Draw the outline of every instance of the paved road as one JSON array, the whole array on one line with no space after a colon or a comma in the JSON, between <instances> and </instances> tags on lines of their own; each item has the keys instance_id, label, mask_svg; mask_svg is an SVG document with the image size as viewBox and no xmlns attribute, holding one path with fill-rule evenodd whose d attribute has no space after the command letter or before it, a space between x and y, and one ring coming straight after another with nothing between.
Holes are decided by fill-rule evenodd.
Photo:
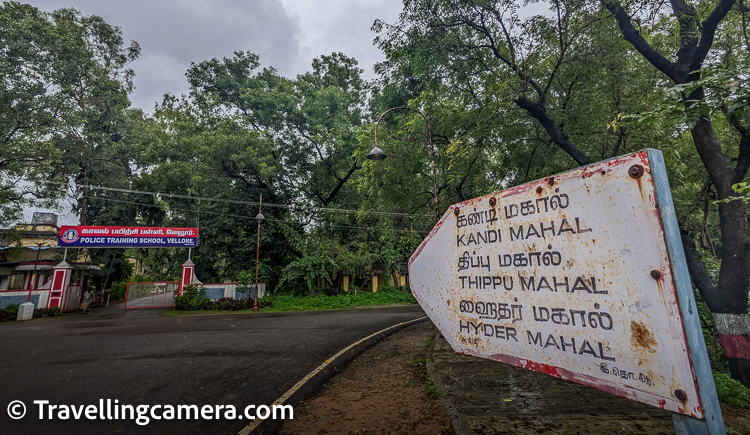
<instances>
[{"instance_id":1,"label":"paved road","mask_svg":"<svg viewBox=\"0 0 750 435\"><path fill-rule=\"evenodd\" d=\"M261 314L257 315L237 314L184 317L164 317L159 310L139 310L124 312L120 306L96 309L89 315L74 314L61 318L0 325L0 433L102 434L107 433L201 433L234 434L247 424L248 420L153 421L143 428L131 421L47 420L40 420L34 400L49 400L50 404L97 405L100 399L118 399L120 404L233 405L240 410L251 404L270 404L299 380L329 357L356 340L391 325L424 316L418 306L341 311ZM22 400L27 406L27 417L14 421L7 416L6 408L12 400Z\"/></svg>"}]
</instances>

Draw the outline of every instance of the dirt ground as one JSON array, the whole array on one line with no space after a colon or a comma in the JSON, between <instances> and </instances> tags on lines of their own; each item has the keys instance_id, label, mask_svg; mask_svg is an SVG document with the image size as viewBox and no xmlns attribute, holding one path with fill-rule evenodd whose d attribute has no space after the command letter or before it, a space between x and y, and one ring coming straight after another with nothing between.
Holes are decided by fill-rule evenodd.
<instances>
[{"instance_id":1,"label":"dirt ground","mask_svg":"<svg viewBox=\"0 0 750 435\"><path fill-rule=\"evenodd\" d=\"M722 412L722 416L729 435L750 435L750 410L731 407L721 404Z\"/></svg>"},{"instance_id":2,"label":"dirt ground","mask_svg":"<svg viewBox=\"0 0 750 435\"><path fill-rule=\"evenodd\" d=\"M444 407L427 373L425 365L426 347L435 330L431 322L423 322L400 331L362 354L350 363L341 373L330 380L319 393L295 406L295 419L286 421L279 434L352 434L361 435L372 434L455 435ZM722 406L722 412L729 435L750 435L750 410ZM513 426L509 420L508 430L501 433L514 433Z\"/></svg>"},{"instance_id":3,"label":"dirt ground","mask_svg":"<svg viewBox=\"0 0 750 435\"><path fill-rule=\"evenodd\" d=\"M280 434L384 434L445 435L454 434L444 407L431 383L425 367L426 346L424 341L433 335L434 330L431 322L423 322L404 329L366 351L354 360L338 375L331 379L319 393L295 406L295 419L285 422Z\"/></svg>"}]
</instances>

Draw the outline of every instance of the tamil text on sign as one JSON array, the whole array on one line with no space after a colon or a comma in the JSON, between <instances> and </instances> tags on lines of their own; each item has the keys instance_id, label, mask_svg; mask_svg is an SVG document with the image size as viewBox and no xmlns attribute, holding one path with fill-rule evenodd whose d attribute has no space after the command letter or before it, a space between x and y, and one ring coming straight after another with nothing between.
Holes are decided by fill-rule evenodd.
<instances>
[{"instance_id":1,"label":"tamil text on sign","mask_svg":"<svg viewBox=\"0 0 750 435\"><path fill-rule=\"evenodd\" d=\"M111 226L61 226L58 242L58 246L71 247L198 247L198 228L133 227Z\"/></svg>"},{"instance_id":2,"label":"tamil text on sign","mask_svg":"<svg viewBox=\"0 0 750 435\"><path fill-rule=\"evenodd\" d=\"M529 368L683 414L703 419L703 410L694 377L668 255L647 152L641 152L554 176L452 206L411 258L409 267L412 292L456 351Z\"/></svg>"}]
</instances>

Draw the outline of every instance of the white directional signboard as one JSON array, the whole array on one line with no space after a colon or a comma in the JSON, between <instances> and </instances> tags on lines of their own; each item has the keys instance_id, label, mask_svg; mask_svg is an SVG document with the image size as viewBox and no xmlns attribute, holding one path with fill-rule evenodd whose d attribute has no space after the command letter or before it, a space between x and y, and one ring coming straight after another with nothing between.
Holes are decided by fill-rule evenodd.
<instances>
[{"instance_id":1,"label":"white directional signboard","mask_svg":"<svg viewBox=\"0 0 750 435\"><path fill-rule=\"evenodd\" d=\"M411 288L420 303L456 351L535 370L699 419L705 418L677 293L650 161L653 151L644 151L575 170L451 206L411 258L409 266Z\"/></svg>"}]
</instances>

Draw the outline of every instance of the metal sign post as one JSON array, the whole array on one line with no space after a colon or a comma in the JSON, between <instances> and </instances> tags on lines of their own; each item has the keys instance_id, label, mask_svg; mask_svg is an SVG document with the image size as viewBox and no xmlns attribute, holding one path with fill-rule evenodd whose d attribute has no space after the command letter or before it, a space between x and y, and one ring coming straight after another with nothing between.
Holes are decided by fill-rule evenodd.
<instances>
[{"instance_id":1,"label":"metal sign post","mask_svg":"<svg viewBox=\"0 0 750 435\"><path fill-rule=\"evenodd\" d=\"M674 412L677 433L719 435L725 432L682 248L661 152L649 150L605 161L451 206L410 259L409 266L411 289L420 303L456 351L525 367Z\"/></svg>"},{"instance_id":2,"label":"metal sign post","mask_svg":"<svg viewBox=\"0 0 750 435\"><path fill-rule=\"evenodd\" d=\"M686 262L665 165L661 152L651 149L647 151L651 167L657 202L659 206L668 252L689 348L690 356L704 409L705 421L678 413L673 413L673 417L676 433L690 435L707 434L725 434L726 432L715 387L709 359L704 341L698 312Z\"/></svg>"}]
</instances>

